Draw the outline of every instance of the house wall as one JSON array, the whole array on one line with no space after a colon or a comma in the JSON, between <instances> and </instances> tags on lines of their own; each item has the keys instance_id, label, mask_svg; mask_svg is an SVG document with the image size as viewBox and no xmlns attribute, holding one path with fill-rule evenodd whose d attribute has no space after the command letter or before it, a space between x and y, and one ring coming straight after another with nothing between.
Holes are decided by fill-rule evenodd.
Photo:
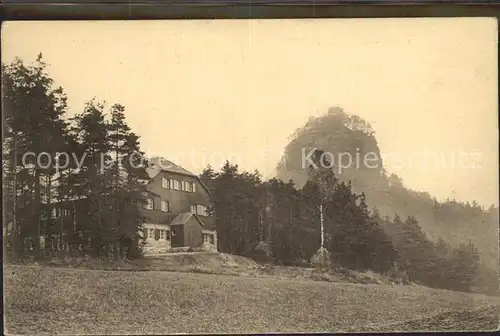
<instances>
[{"instance_id":1,"label":"house wall","mask_svg":"<svg viewBox=\"0 0 500 336\"><path fill-rule=\"evenodd\" d=\"M88 208L89 204L87 199L74 199L72 200L54 201L48 204L41 204L40 231L40 246L42 250L46 249L46 252L67 250L69 246L75 240L67 233L71 233L75 230L79 231L84 225L88 215ZM23 240L30 239L37 239L38 233L36 225L30 230L22 229L21 233Z\"/></svg>"},{"instance_id":2,"label":"house wall","mask_svg":"<svg viewBox=\"0 0 500 336\"><path fill-rule=\"evenodd\" d=\"M210 234L213 236L214 242L213 244L207 243L205 242L204 241L202 246L204 250L212 252L217 252L217 234L215 230L202 230L202 233L205 234Z\"/></svg>"},{"instance_id":3,"label":"house wall","mask_svg":"<svg viewBox=\"0 0 500 336\"><path fill-rule=\"evenodd\" d=\"M154 178L150 180L146 188L150 192L150 196L153 200L153 210L145 209L141 207L140 211L147 223L144 227L156 229L158 228L167 229L171 229L169 224L176 218L178 214L190 211L192 205L203 205L210 207L211 205L209 193L200 182L197 177L174 172L160 171ZM163 240L147 239L144 248L144 254L152 254L165 253L170 251L178 245L194 248L203 248L204 250L217 251L217 237L215 231L215 216L209 216L197 215L204 225L201 225L197 219L193 217L181 227L182 231L182 236L177 242L172 240L168 241ZM163 188L162 183L162 178L172 179L195 183L195 192L190 192L186 191ZM204 243L203 232L214 232L214 244L210 244ZM161 211L161 200L169 201L169 212Z\"/></svg>"},{"instance_id":4,"label":"house wall","mask_svg":"<svg viewBox=\"0 0 500 336\"><path fill-rule=\"evenodd\" d=\"M167 240L166 234L163 239L156 240L155 237L151 238L147 238L144 240L145 244L143 248L144 255L164 254L170 252L171 248L171 240ZM153 224L149 223L143 224L143 229L163 230L165 231L170 230L170 226L168 225Z\"/></svg>"},{"instance_id":5,"label":"house wall","mask_svg":"<svg viewBox=\"0 0 500 336\"><path fill-rule=\"evenodd\" d=\"M41 205L41 227L47 229L47 234L52 234L50 227L54 233L59 233L61 229L65 232L71 231L80 227L79 223L87 218L89 204L87 199L77 199L68 201L56 202Z\"/></svg>"},{"instance_id":6,"label":"house wall","mask_svg":"<svg viewBox=\"0 0 500 336\"><path fill-rule=\"evenodd\" d=\"M180 224L175 224L177 225L172 225L172 232L174 232L172 235L172 247L177 248L186 246L185 242L184 225Z\"/></svg>"},{"instance_id":7,"label":"house wall","mask_svg":"<svg viewBox=\"0 0 500 336\"><path fill-rule=\"evenodd\" d=\"M193 215L186 224L180 226L182 230L182 244L179 246L186 246L194 248L202 248L206 251L217 251L217 235L215 231L205 230L203 228ZM168 241L166 234L163 239L148 238L144 240L145 244L143 248L144 255L152 255L170 253L173 247L172 245L172 236ZM172 229L170 225L160 224L146 223L141 227L144 229L162 230L167 231ZM211 233L214 237L214 244L204 243L203 238L203 233ZM149 237L146 234L145 237Z\"/></svg>"},{"instance_id":8,"label":"house wall","mask_svg":"<svg viewBox=\"0 0 500 336\"><path fill-rule=\"evenodd\" d=\"M162 171L148 184L147 189L159 195L169 201L171 210L174 213L186 212L190 210L190 205L195 204L199 204L209 206L210 204L210 199L208 194L206 191L198 181L196 177L166 172ZM178 190L168 189L162 187L162 178L170 178L178 180L182 180L196 184L196 192L190 192ZM160 200L157 200L159 209L160 204Z\"/></svg>"},{"instance_id":9,"label":"house wall","mask_svg":"<svg viewBox=\"0 0 500 336\"><path fill-rule=\"evenodd\" d=\"M177 214L190 211L190 206L194 204L204 205L210 208L211 204L209 194L196 177L175 173L161 171L148 183L147 190L159 196L152 195L154 206L154 210L141 209L141 213L147 220L147 222L155 223L170 224ZM162 187L162 178L168 178L195 183L195 192L191 192L179 190L168 189ZM215 218L212 216L199 216L206 228L215 229ZM165 212L161 211L161 199L168 201L170 205L170 212Z\"/></svg>"},{"instance_id":10,"label":"house wall","mask_svg":"<svg viewBox=\"0 0 500 336\"><path fill-rule=\"evenodd\" d=\"M203 241L203 227L194 215L184 225L184 232L185 242L186 246L191 246L189 247L197 248L202 247Z\"/></svg>"}]
</instances>

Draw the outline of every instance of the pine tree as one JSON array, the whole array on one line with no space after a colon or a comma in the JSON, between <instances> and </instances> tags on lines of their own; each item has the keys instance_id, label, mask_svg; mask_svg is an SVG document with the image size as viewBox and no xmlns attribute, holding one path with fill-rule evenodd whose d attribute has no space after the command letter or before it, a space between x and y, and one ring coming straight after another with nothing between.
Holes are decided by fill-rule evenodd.
<instances>
[{"instance_id":1,"label":"pine tree","mask_svg":"<svg viewBox=\"0 0 500 336\"><path fill-rule=\"evenodd\" d=\"M235 217L235 210L233 194L235 191L235 181L238 167L226 162L220 173L217 173L213 185L212 199L216 220L216 228L218 236L219 251L227 253L234 253L235 251L233 244L235 237L234 231Z\"/></svg>"},{"instance_id":2,"label":"pine tree","mask_svg":"<svg viewBox=\"0 0 500 336\"><path fill-rule=\"evenodd\" d=\"M479 254L476 247L475 247L470 240L467 244L461 244L454 249L450 261L452 271L449 278L449 285L454 289L462 291L471 291L476 282L476 275L479 265Z\"/></svg>"},{"instance_id":3,"label":"pine tree","mask_svg":"<svg viewBox=\"0 0 500 336\"><path fill-rule=\"evenodd\" d=\"M211 165L208 165L202 172L199 177L201 181L205 184L210 192L213 192L214 188L214 181L216 177L216 174Z\"/></svg>"},{"instance_id":4,"label":"pine tree","mask_svg":"<svg viewBox=\"0 0 500 336\"><path fill-rule=\"evenodd\" d=\"M41 221L44 196L46 201L51 189L54 176L54 163L55 153L65 149L64 138L66 131L66 124L62 117L66 109L66 98L62 88L53 88L53 81L46 73L46 64L39 53L35 63L27 67L20 59L16 59L10 64L2 66L3 105L5 119L3 145L5 150L3 159L9 169L4 172L8 187L7 194L11 196L12 202L8 204L7 214L11 224L12 239L11 244L16 253L22 253L18 247L25 242L28 237L34 249L35 259L42 256L40 236L45 235ZM23 202L19 202L18 197L22 198ZM46 159L41 162L40 158Z\"/></svg>"},{"instance_id":5,"label":"pine tree","mask_svg":"<svg viewBox=\"0 0 500 336\"><path fill-rule=\"evenodd\" d=\"M122 145L119 150L120 156L119 166L122 167L125 178L122 184L118 187L116 197L117 210L120 215L118 223L117 238L119 243L118 247L119 251L118 255L122 257L124 253L128 259L139 257L141 253L139 247L140 230L144 221L138 207L145 203L146 185L144 181L150 180L145 170L149 163L144 159L144 154L140 149L139 137L129 129L124 133Z\"/></svg>"},{"instance_id":6,"label":"pine tree","mask_svg":"<svg viewBox=\"0 0 500 336\"><path fill-rule=\"evenodd\" d=\"M110 153L112 146L108 133L109 129L105 121L104 104L91 100L86 105L83 112L76 115L73 119L75 125L73 129L83 154L82 160L83 164L78 173L78 185L80 193L80 197L85 199L88 207L85 220L81 220L77 229L83 237L83 242L89 242L92 254L98 258L107 254L107 247L111 242L113 227L107 224L108 218L114 218L113 207L113 200L110 196L113 190L113 181L109 174L112 159Z\"/></svg>"}]
</instances>

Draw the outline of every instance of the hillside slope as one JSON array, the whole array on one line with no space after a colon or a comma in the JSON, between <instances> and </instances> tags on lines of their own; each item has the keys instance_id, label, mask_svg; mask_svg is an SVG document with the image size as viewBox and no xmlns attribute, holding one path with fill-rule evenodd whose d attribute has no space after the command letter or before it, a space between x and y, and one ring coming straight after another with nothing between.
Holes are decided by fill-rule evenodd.
<instances>
[{"instance_id":1,"label":"hillside slope","mask_svg":"<svg viewBox=\"0 0 500 336\"><path fill-rule=\"evenodd\" d=\"M481 308L497 309L500 299L486 296L431 289L417 286L398 286L319 282L170 272L132 272L96 271L43 267L7 266L4 271L5 291L5 325L7 333L24 334L44 333L85 334L111 334L230 333L301 332L392 330L392 323L401 323L418 318L426 318L452 311L461 314ZM462 321L461 329L491 329L494 324L498 325L498 318L491 318L478 326L476 321ZM431 330L443 330L441 323L433 323Z\"/></svg>"}]
</instances>

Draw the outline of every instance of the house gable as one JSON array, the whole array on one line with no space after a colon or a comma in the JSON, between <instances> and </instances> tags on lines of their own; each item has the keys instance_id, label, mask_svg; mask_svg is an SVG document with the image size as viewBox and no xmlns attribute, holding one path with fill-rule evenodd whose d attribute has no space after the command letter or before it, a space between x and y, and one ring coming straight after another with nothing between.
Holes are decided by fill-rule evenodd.
<instances>
[{"instance_id":1,"label":"house gable","mask_svg":"<svg viewBox=\"0 0 500 336\"><path fill-rule=\"evenodd\" d=\"M198 223L201 227L205 227L203 222L196 214L189 212L185 213L183 213L178 215L172 222L171 225L185 225L189 223Z\"/></svg>"},{"instance_id":2,"label":"house gable","mask_svg":"<svg viewBox=\"0 0 500 336\"><path fill-rule=\"evenodd\" d=\"M210 193L208 189L197 176L179 167L175 169L170 168L166 169L148 168L148 174L150 174L150 179L146 186L149 196L153 203L153 209L142 209L142 214L148 222L154 223L169 224L173 221L176 215L183 213L190 212L193 206L211 207ZM204 216L200 214L199 219L204 224L207 229L215 229L215 218L212 216ZM168 202L168 211L162 211L162 203ZM176 180L175 188L169 184ZM166 184L166 180L171 181ZM185 187L181 189L181 185Z\"/></svg>"}]
</instances>

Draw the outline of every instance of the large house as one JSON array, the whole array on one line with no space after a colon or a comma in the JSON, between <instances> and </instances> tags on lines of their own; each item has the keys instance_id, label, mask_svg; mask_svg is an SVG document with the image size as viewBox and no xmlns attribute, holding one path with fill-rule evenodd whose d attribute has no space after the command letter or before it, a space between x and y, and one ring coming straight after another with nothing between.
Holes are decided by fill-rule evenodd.
<instances>
[{"instance_id":1,"label":"large house","mask_svg":"<svg viewBox=\"0 0 500 336\"><path fill-rule=\"evenodd\" d=\"M210 202L209 191L199 177L179 166L163 158L155 158L150 161L150 167L146 169L150 179L146 186L147 190L146 201L141 212L146 221L143 225L144 237L144 254L160 254L175 250L181 250L190 248L196 250L217 251L217 234L215 228L215 218L209 214Z\"/></svg>"},{"instance_id":2,"label":"large house","mask_svg":"<svg viewBox=\"0 0 500 336\"><path fill-rule=\"evenodd\" d=\"M150 159L150 167L146 169L150 179L145 181L147 191L146 202L143 206L139 205L141 214L145 221L142 228L143 232L143 250L145 255L165 253L171 251L192 249L194 250L217 251L217 234L215 228L215 218L209 214L210 200L208 189L196 175L169 161L162 158ZM70 232L77 229L79 221L84 219L88 210L88 203L85 197L63 201L53 200L48 204L43 205L41 222L43 228L50 228L54 226L54 234L48 233L39 237L43 250L48 243L48 249L59 250L66 250L69 243L65 234L58 238L57 232ZM4 236L10 235L11 225L4 228Z\"/></svg>"}]
</instances>

